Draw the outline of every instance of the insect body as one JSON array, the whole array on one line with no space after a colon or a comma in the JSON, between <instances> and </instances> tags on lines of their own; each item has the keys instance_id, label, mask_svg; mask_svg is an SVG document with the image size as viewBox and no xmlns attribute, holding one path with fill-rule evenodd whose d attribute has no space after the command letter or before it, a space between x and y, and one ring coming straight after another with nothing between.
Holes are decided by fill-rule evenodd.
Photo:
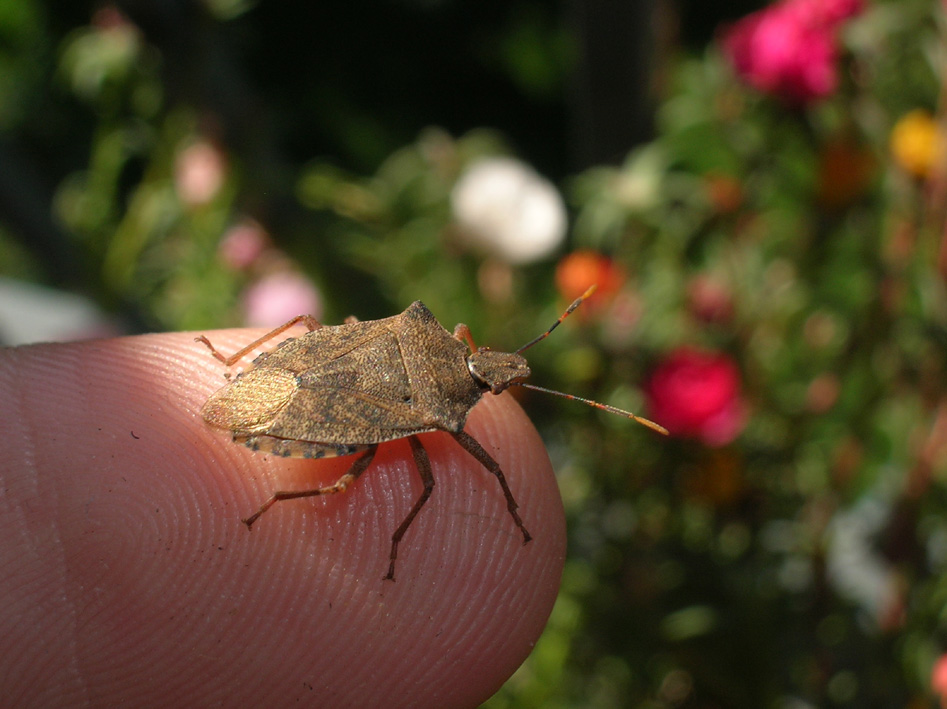
<instances>
[{"instance_id":1,"label":"insect body","mask_svg":"<svg viewBox=\"0 0 947 709\"><path fill-rule=\"evenodd\" d=\"M249 527L277 501L343 492L369 467L379 443L407 437L425 489L393 535L387 579L393 580L399 542L434 490L434 478L429 459L416 434L444 430L498 479L510 514L526 543L532 539L518 514L517 505L500 466L464 428L468 414L486 391L497 395L514 384L556 394L560 393L522 383L531 373L521 352L545 337L594 290L594 286L572 304L549 330L512 354L475 347L468 328L460 323L450 335L419 300L399 315L375 321L349 321L339 326L323 326L310 316L299 316L227 358L220 354L204 336L198 338L228 367L252 350L300 321L310 330L300 337L287 339L271 351L259 355L247 369L210 397L200 412L207 424L232 432L234 440L257 450L283 456L315 458L359 454L347 472L332 486L308 490L275 492L254 515L242 521ZM618 409L565 394L559 394L634 419L665 434L661 426Z\"/></svg>"}]
</instances>

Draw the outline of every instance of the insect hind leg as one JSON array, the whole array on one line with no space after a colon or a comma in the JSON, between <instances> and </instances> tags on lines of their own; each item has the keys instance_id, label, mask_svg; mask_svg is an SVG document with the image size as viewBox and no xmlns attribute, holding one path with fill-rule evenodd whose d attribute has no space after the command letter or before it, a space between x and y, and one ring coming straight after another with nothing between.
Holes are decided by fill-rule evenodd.
<instances>
[{"instance_id":1,"label":"insect hind leg","mask_svg":"<svg viewBox=\"0 0 947 709\"><path fill-rule=\"evenodd\" d=\"M410 436L409 441L416 464L424 486L423 492L414 505L411 510L392 536L389 569L384 579L394 581L394 571L399 543L421 509L430 497L435 485L432 469L428 455L420 441L416 436Z\"/></svg>"},{"instance_id":2,"label":"insect hind leg","mask_svg":"<svg viewBox=\"0 0 947 709\"><path fill-rule=\"evenodd\" d=\"M525 544L529 542L532 538L517 512L518 506L513 496L500 466L474 438L465 432L451 433L460 445L486 468L497 477L506 499L508 510L518 528L522 532Z\"/></svg>"},{"instance_id":3,"label":"insect hind leg","mask_svg":"<svg viewBox=\"0 0 947 709\"><path fill-rule=\"evenodd\" d=\"M378 446L373 446L357 458L347 472L333 484L322 488L298 491L277 491L261 506L257 512L241 521L250 529L255 521L264 513L277 502L287 500L345 492L348 487L355 482L371 463Z\"/></svg>"}]
</instances>

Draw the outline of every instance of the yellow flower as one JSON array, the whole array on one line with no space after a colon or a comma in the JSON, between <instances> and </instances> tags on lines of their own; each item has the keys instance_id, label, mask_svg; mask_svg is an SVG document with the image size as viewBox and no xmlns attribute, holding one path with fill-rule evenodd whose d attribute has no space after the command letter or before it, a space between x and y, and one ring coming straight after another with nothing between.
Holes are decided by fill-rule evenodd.
<instances>
[{"instance_id":1,"label":"yellow flower","mask_svg":"<svg viewBox=\"0 0 947 709\"><path fill-rule=\"evenodd\" d=\"M910 112L901 117L895 125L891 133L890 146L894 160L904 170L918 177L926 178L942 154L942 140L937 122L927 111L919 109Z\"/></svg>"}]
</instances>

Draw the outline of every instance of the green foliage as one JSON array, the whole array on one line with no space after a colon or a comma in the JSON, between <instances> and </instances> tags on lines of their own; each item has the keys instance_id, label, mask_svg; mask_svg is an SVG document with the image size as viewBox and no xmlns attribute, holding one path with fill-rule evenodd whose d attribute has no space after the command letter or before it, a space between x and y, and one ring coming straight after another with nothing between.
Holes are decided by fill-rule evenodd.
<instances>
[{"instance_id":1,"label":"green foliage","mask_svg":"<svg viewBox=\"0 0 947 709\"><path fill-rule=\"evenodd\" d=\"M945 45L940 4L922 0L878 2L844 28L844 81L823 102L795 108L741 85L716 44L700 56L677 59L656 115L656 138L631 150L620 165L591 167L563 184L572 209L569 247L607 256L617 279L530 354L537 383L646 414L648 376L682 345L724 354L738 366L745 420L735 438L712 445L692 435L665 440L609 414L528 393L523 400L548 443L567 511L571 544L560 596L536 650L487 707L924 706L932 662L947 651L947 269L943 236L947 207L943 171L917 175L898 160L891 132L906 112L941 107ZM291 262L317 282L328 299L326 320L382 317L422 298L447 327L466 321L479 343L513 349L550 325L574 295L563 286L569 256L516 265L475 244L455 218L452 196L457 181L473 164L514 152L499 132L479 128L456 137L433 127L388 155L371 174L357 174L335 157L310 157L306 164L272 161L236 112L214 111L163 77L170 58L114 9L100 11L89 25L58 35L35 2L0 3L0 135L30 145L52 140L48 158L58 169L53 210L63 238L50 257L6 223L0 233L0 274L56 283L46 260L65 257L78 275L72 283L106 309L144 327L176 329L240 323L240 297L262 276ZM564 31L527 9L513 17L484 61L509 73L522 92L545 97L561 89L575 47ZM318 120L332 122L362 164L397 132L353 116L343 97L315 92L301 101L300 115L322 100L330 104ZM230 228L250 216L265 225L273 242L251 267L236 267L222 256L221 241ZM247 3L217 1L213 23L240 16ZM188 164L211 183L187 181Z\"/></svg>"}]
</instances>

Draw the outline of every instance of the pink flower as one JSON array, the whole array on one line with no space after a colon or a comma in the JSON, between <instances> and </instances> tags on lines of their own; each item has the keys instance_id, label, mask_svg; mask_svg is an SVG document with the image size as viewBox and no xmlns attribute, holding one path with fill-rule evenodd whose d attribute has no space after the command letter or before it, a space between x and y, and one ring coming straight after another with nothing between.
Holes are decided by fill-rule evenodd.
<instances>
[{"instance_id":1,"label":"pink flower","mask_svg":"<svg viewBox=\"0 0 947 709\"><path fill-rule=\"evenodd\" d=\"M301 314L311 314L317 318L321 317L321 299L318 291L311 281L298 273L287 271L280 271L264 277L248 289L244 296L245 318L246 325L252 327L274 327L280 325Z\"/></svg>"},{"instance_id":2,"label":"pink flower","mask_svg":"<svg viewBox=\"0 0 947 709\"><path fill-rule=\"evenodd\" d=\"M723 39L723 47L738 74L748 83L761 91L776 95L793 104L801 104L830 95L837 86L837 32L842 23L863 9L863 0L782 0L739 21L727 30Z\"/></svg>"},{"instance_id":3,"label":"pink flower","mask_svg":"<svg viewBox=\"0 0 947 709\"><path fill-rule=\"evenodd\" d=\"M673 435L698 438L709 445L718 446L724 445L735 439L745 424L745 407L740 396L740 374L733 360L725 354L710 353L686 347L674 351L652 374L646 388L650 406L650 416L670 431Z\"/></svg>"},{"instance_id":4,"label":"pink flower","mask_svg":"<svg viewBox=\"0 0 947 709\"><path fill-rule=\"evenodd\" d=\"M734 315L734 304L733 295L730 288L718 277L706 273L695 276L688 285L687 292L689 309L693 316L702 322L711 323L723 323L729 321Z\"/></svg>"},{"instance_id":5,"label":"pink flower","mask_svg":"<svg viewBox=\"0 0 947 709\"><path fill-rule=\"evenodd\" d=\"M179 152L176 158L174 179L177 192L182 201L188 205L197 207L210 203L222 188L226 175L226 159L222 152L212 143L202 140L189 145Z\"/></svg>"},{"instance_id":6,"label":"pink flower","mask_svg":"<svg viewBox=\"0 0 947 709\"><path fill-rule=\"evenodd\" d=\"M860 13L864 8L865 4L864 0L808 0L812 13L820 13L825 22L836 25Z\"/></svg>"},{"instance_id":7,"label":"pink flower","mask_svg":"<svg viewBox=\"0 0 947 709\"><path fill-rule=\"evenodd\" d=\"M947 697L947 654L942 654L935 662L931 670L931 674L930 683L932 692L943 699Z\"/></svg>"},{"instance_id":8,"label":"pink flower","mask_svg":"<svg viewBox=\"0 0 947 709\"><path fill-rule=\"evenodd\" d=\"M218 247L218 255L226 265L235 270L244 270L250 268L261 256L269 244L269 239L268 235L261 225L252 219L246 219L231 226L224 235Z\"/></svg>"}]
</instances>

